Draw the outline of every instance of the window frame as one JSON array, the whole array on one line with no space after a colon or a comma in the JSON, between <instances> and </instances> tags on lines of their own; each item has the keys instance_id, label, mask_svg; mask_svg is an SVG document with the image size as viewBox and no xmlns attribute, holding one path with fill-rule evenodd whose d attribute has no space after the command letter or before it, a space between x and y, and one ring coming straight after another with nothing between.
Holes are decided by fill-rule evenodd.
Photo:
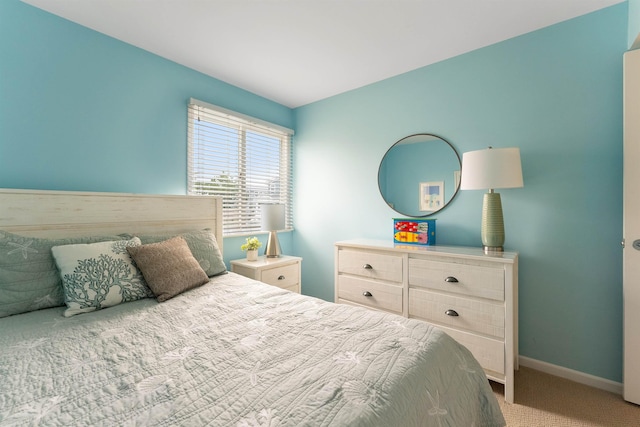
<instances>
[{"instance_id":1,"label":"window frame","mask_svg":"<svg viewBox=\"0 0 640 427\"><path fill-rule=\"evenodd\" d=\"M293 217L292 213L293 197L293 130L192 98L188 102L187 187L188 195L215 195L223 198L223 237L252 235L261 232L260 203L285 203L285 231L293 230ZM222 170L214 172L216 165L212 157L225 159L231 166L236 161L236 168L225 176ZM223 145L223 137L214 132L205 133L203 129L217 129L224 136L225 150L215 150L214 145ZM258 148L269 150L266 160L256 155ZM206 185L220 187L217 189L206 189ZM272 157L277 151L277 165ZM252 158L260 160L250 165ZM203 126L198 124L204 120ZM228 182L225 186L225 178Z\"/></svg>"}]
</instances>

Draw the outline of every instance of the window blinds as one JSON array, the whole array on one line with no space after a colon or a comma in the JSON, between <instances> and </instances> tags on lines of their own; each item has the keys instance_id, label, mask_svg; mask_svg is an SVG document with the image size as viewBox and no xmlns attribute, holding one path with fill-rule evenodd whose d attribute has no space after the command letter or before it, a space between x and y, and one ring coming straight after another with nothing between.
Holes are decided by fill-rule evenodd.
<instances>
[{"instance_id":1,"label":"window blinds","mask_svg":"<svg viewBox=\"0 0 640 427\"><path fill-rule=\"evenodd\" d=\"M196 100L190 99L188 109L188 194L216 195L223 198L223 236L252 234L261 231L260 203L280 203L286 206L286 229L292 229L292 130L275 125Z\"/></svg>"}]
</instances>

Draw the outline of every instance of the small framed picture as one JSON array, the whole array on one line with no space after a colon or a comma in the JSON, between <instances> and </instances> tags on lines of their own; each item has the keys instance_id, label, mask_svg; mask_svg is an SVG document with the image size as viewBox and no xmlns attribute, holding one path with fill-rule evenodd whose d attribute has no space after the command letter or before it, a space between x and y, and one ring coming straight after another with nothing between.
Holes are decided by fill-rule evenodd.
<instances>
[{"instance_id":1,"label":"small framed picture","mask_svg":"<svg viewBox=\"0 0 640 427\"><path fill-rule=\"evenodd\" d=\"M419 199L420 203L419 210L423 212L432 212L441 209L444 205L444 181L439 181L437 182L423 182L419 184Z\"/></svg>"}]
</instances>

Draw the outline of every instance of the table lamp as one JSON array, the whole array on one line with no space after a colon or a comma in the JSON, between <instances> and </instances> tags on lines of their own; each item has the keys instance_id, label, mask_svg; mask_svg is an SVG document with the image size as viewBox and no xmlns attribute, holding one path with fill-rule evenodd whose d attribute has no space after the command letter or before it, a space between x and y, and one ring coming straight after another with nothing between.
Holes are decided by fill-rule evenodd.
<instances>
[{"instance_id":1,"label":"table lamp","mask_svg":"<svg viewBox=\"0 0 640 427\"><path fill-rule=\"evenodd\" d=\"M483 201L481 235L484 253L502 252L505 239L504 222L500 194L495 192L494 189L505 188L516 188L523 187L522 169L519 148L490 148L463 153L460 190L472 190L487 189L488 193L484 195Z\"/></svg>"},{"instance_id":2,"label":"table lamp","mask_svg":"<svg viewBox=\"0 0 640 427\"><path fill-rule=\"evenodd\" d=\"M265 249L264 255L268 258L276 258L281 256L281 250L277 235L277 231L285 228L285 204L261 204L261 212L262 230L269 232L268 240Z\"/></svg>"}]
</instances>

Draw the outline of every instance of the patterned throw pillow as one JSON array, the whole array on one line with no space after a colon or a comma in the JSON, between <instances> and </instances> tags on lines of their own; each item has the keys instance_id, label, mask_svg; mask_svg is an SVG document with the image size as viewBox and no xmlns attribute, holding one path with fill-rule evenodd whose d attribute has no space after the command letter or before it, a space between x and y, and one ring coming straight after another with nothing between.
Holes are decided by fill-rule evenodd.
<instances>
[{"instance_id":1,"label":"patterned throw pillow","mask_svg":"<svg viewBox=\"0 0 640 427\"><path fill-rule=\"evenodd\" d=\"M185 239L194 257L209 277L226 273L226 266L214 234L208 229L178 234ZM143 244L155 243L164 241L177 236L176 235L154 235L138 236Z\"/></svg>"},{"instance_id":2,"label":"patterned throw pillow","mask_svg":"<svg viewBox=\"0 0 640 427\"><path fill-rule=\"evenodd\" d=\"M48 239L23 236L0 230L0 318L31 311L64 305L64 301L60 277L51 253L51 248L55 246L84 243L90 243L113 240L124 240L118 236L101 236L60 239Z\"/></svg>"},{"instance_id":3,"label":"patterned throw pillow","mask_svg":"<svg viewBox=\"0 0 640 427\"><path fill-rule=\"evenodd\" d=\"M166 241L139 246L130 247L126 248L143 274L146 281L156 296L158 301L162 302L190 289L200 286L210 280L195 258L183 237L178 236Z\"/></svg>"},{"instance_id":4,"label":"patterned throw pillow","mask_svg":"<svg viewBox=\"0 0 640 427\"><path fill-rule=\"evenodd\" d=\"M65 317L112 306L125 302L154 296L146 284L141 273L136 267L127 251L127 247L141 245L139 238L134 238L129 240L103 242L99 243L58 246L52 248L52 253L59 270L62 280L64 297L67 308L64 313Z\"/></svg>"}]
</instances>

